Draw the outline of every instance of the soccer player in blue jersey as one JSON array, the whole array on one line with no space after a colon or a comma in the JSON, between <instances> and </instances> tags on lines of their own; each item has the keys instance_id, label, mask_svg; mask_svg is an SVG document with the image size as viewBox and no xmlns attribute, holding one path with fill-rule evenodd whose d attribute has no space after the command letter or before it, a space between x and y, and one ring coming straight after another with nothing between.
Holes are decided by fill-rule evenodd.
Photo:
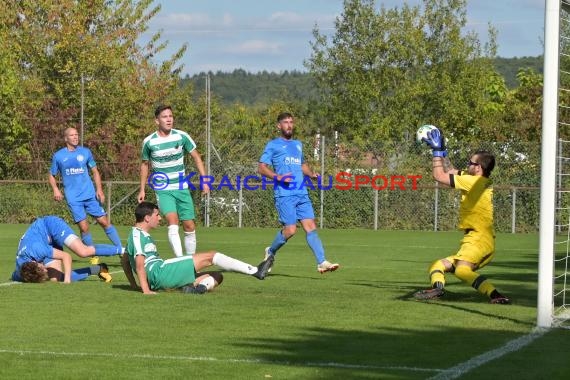
<instances>
[{"instance_id":1,"label":"soccer player in blue jersey","mask_svg":"<svg viewBox=\"0 0 570 380\"><path fill-rule=\"evenodd\" d=\"M90 274L72 271L72 257L62 249L66 246L81 258L90 257L95 255L104 256L114 256L122 253L122 248L111 245L99 244L92 246L85 245L66 222L59 217L50 215L38 218L30 225L20 240L16 258L16 266L12 276L12 281L23 281L21 274L22 267L29 262L35 262L43 265L47 270L52 269L57 272L63 272L63 278L51 277L66 283L81 280ZM107 283L111 279L104 278Z\"/></svg>"},{"instance_id":2,"label":"soccer player in blue jersey","mask_svg":"<svg viewBox=\"0 0 570 380\"><path fill-rule=\"evenodd\" d=\"M271 269L277 252L296 232L298 220L306 233L306 240L315 257L318 272L323 273L337 270L340 265L326 260L323 245L317 233L313 207L308 195L307 186L301 186L305 181L306 176L313 179L317 178L317 174L313 172L304 159L302 145L300 141L293 139L294 127L294 119L290 113L285 112L278 115L277 122L277 128L280 132L281 136L269 142L264 149L258 164L258 173L274 181L274 199L280 222L283 226L277 233L270 247L266 248L264 261L259 264L256 277L263 279Z\"/></svg>"},{"instance_id":3,"label":"soccer player in blue jersey","mask_svg":"<svg viewBox=\"0 0 570 380\"><path fill-rule=\"evenodd\" d=\"M56 201L61 201L64 197L57 184L56 175L61 174L66 200L74 221L78 225L83 243L88 246L93 246L93 240L89 228L89 223L86 215L92 215L103 229L110 240L116 247L121 248L122 244L116 228L110 223L101 204L105 202L105 195L102 188L101 177L92 154L89 149L79 145L79 134L75 128L67 128L64 132L64 138L66 146L55 153L52 158L52 163L48 179L53 191L53 196ZM93 257L91 264L98 264L98 259ZM89 169L93 174L93 182L89 174Z\"/></svg>"},{"instance_id":4,"label":"soccer player in blue jersey","mask_svg":"<svg viewBox=\"0 0 570 380\"><path fill-rule=\"evenodd\" d=\"M50 267L48 267L42 263L31 261L24 263L20 269L20 277L22 282L29 283L39 283L47 281L59 282L63 282L65 277L61 260L54 259ZM71 277L71 282L84 280L91 275L97 275L102 280L106 282L111 282L112 278L105 263L101 263L96 265L72 270Z\"/></svg>"},{"instance_id":5,"label":"soccer player in blue jersey","mask_svg":"<svg viewBox=\"0 0 570 380\"><path fill-rule=\"evenodd\" d=\"M423 300L441 298L445 293L445 273L453 273L456 277L472 287L480 293L487 296L492 304L510 304L510 299L500 293L486 277L476 272L492 261L495 253L495 234L493 224L493 192L492 181L489 177L495 166L495 156L489 152L481 150L476 152L471 156L467 166L467 170L458 170L453 167L447 156L444 137L440 130L436 128L428 133L428 138L423 140L432 150L433 178L439 183L461 191L461 199L459 211L459 227L464 233L459 250L453 255L434 261L428 269L431 285L431 289L421 290L414 294L415 298Z\"/></svg>"},{"instance_id":6,"label":"soccer player in blue jersey","mask_svg":"<svg viewBox=\"0 0 570 380\"><path fill-rule=\"evenodd\" d=\"M142 153L142 161L140 169L140 189L138 197L139 203L145 200L145 188L147 181L155 192L158 205L161 213L167 221L168 240L176 257L195 254L197 242L196 238L195 211L192 198L186 178L185 167L185 157L188 153L193 159L200 176L206 176L204 164L193 140L186 132L174 128L174 119L172 108L166 104L156 107L155 114L155 120L158 130L146 137L143 142ZM184 253L179 233L179 225L181 221L184 233ZM203 194L209 193L209 184L204 184L201 189Z\"/></svg>"}]
</instances>

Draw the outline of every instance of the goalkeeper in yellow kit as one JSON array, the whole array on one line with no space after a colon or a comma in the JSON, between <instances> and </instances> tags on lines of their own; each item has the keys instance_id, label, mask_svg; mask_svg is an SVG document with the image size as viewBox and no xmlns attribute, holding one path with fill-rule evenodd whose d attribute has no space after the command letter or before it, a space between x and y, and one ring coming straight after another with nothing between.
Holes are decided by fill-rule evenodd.
<instances>
[{"instance_id":1,"label":"goalkeeper in yellow kit","mask_svg":"<svg viewBox=\"0 0 570 380\"><path fill-rule=\"evenodd\" d=\"M418 299L435 299L444 295L445 273L451 272L458 278L489 298L491 303L498 304L509 304L510 300L501 294L497 290L486 277L475 272L489 263L494 258L495 240L493 221L493 195L492 182L489 177L495 165L495 156L486 151L477 151L471 157L466 171L461 171L453 168L447 157L443 134L436 128L428 132L428 138L422 139L433 151L433 177L438 182L461 191L461 200L459 214L459 229L463 230L464 234L459 251L452 255L434 262L429 268L429 273L432 289L417 291L413 296Z\"/></svg>"}]
</instances>

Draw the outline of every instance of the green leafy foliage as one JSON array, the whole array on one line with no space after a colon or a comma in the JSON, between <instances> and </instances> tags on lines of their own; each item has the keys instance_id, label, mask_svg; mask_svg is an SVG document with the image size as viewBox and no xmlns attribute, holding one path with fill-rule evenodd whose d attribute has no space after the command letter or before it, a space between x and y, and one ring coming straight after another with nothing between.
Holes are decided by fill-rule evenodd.
<instances>
[{"instance_id":1,"label":"green leafy foliage","mask_svg":"<svg viewBox=\"0 0 570 380\"><path fill-rule=\"evenodd\" d=\"M3 117L9 117L12 123L0 123L0 134L18 134L18 143L25 153L39 153L43 157L45 148L42 144L46 135L59 136L64 128L72 126L80 129L97 157L101 155L115 162L120 161L122 151L133 151L146 131L140 127L150 122L155 105L169 94L176 87L181 67L175 66L187 47L183 45L172 58L158 65L151 60L152 56L166 47L167 42L161 42L160 33L156 33L146 46L139 46L138 39L148 28L148 22L160 10L159 5L151 8L152 0L134 2L127 0L78 2L73 0L51 1L46 0L32 1L9 0L2 3L7 11L2 18L2 41L11 41L2 57L2 67L8 70L2 92L13 95L6 98L14 104L10 109L22 109L23 117L11 117L3 112ZM126 174L127 168L110 168L102 167L104 178L114 174ZM14 90L15 79L23 90L19 96ZM17 129L28 130L27 135Z\"/></svg>"},{"instance_id":2,"label":"green leafy foliage","mask_svg":"<svg viewBox=\"0 0 570 380\"><path fill-rule=\"evenodd\" d=\"M466 24L465 1L423 1L423 7L411 7L405 4L401 8L387 9L382 6L377 13L374 0L354 0L345 2L344 13L336 20L336 33L330 42L316 27L314 32L313 53L307 65L317 80L333 127L358 139L400 139L426 120L459 134L475 132L485 104L484 89L488 80L493 74L491 55L494 50L493 33L487 55L483 54L475 34L462 35L461 30Z\"/></svg>"}]
</instances>

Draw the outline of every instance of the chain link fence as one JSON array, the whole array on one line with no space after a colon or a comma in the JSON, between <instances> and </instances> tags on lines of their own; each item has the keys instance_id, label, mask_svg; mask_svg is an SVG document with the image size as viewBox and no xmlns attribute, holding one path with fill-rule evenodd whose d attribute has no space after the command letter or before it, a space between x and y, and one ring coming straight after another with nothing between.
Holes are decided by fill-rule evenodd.
<instances>
[{"instance_id":1,"label":"chain link fence","mask_svg":"<svg viewBox=\"0 0 570 380\"><path fill-rule=\"evenodd\" d=\"M394 230L451 230L456 228L460 195L458 191L436 185L431 176L431 151L410 141L381 143L377 142L349 143L316 135L313 141L304 141L305 157L314 171L322 173L321 182L306 182L314 206L318 225L322 228L356 228ZM257 161L267 141L214 141L208 151L204 142L197 140L198 148L204 159L208 160L213 188L209 196L201 196L197 174L191 178L195 188L192 192L199 222L207 226L226 227L278 227L277 216L273 203L273 184L269 181L263 181L257 173ZM532 143L505 144L484 143L479 146L464 146L450 142L449 155L452 162L457 168L465 168L472 153L479 149L489 150L497 156L497 165L492 175L494 181L495 223L498 232L537 232L539 222L539 147ZM51 158L34 157L28 162L21 162L18 173L0 181L0 215L5 223L27 223L35 216L49 214L61 215L71 222L65 202L54 202L47 179ZM133 209L137 202L138 180L134 174L124 178L113 175L108 178L103 178L107 209L114 224L130 226L133 222ZM101 172L116 173L116 168L129 167L129 173L136 173L140 163L138 155L134 154L123 162L111 162L102 157L95 157ZM195 171L192 160L188 158L188 172ZM147 188L147 200L155 200L154 194ZM55 139L45 145L59 146Z\"/></svg>"}]
</instances>

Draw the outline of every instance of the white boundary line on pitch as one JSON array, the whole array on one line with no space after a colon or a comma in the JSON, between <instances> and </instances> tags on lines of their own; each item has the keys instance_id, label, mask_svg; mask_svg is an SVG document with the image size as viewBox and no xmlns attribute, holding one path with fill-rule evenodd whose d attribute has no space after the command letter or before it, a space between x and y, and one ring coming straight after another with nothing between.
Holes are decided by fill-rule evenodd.
<instances>
[{"instance_id":1,"label":"white boundary line on pitch","mask_svg":"<svg viewBox=\"0 0 570 380\"><path fill-rule=\"evenodd\" d=\"M505 355L519 350L528 345L545 334L549 329L535 328L532 332L528 334L510 341L503 346L474 357L453 367L449 368L430 378L427 380L448 380L455 379L488 362L499 358Z\"/></svg>"},{"instance_id":2,"label":"white boundary line on pitch","mask_svg":"<svg viewBox=\"0 0 570 380\"><path fill-rule=\"evenodd\" d=\"M21 282L9 281L11 282L0 283L0 286L8 286L21 284Z\"/></svg>"},{"instance_id":3,"label":"white boundary line on pitch","mask_svg":"<svg viewBox=\"0 0 570 380\"><path fill-rule=\"evenodd\" d=\"M105 353L73 352L40 351L28 350L18 350L0 349L0 353L5 353L23 355L43 355L79 357L87 356L92 357L104 357L118 359L139 359L162 360L197 361L223 362L232 363L260 364L317 367L322 367L352 369L361 369L365 370L370 369L395 370L418 372L440 372L444 370L438 369L398 366L355 365L331 362L301 362L297 363L288 361L277 361L257 359L222 359L211 357L175 356L167 355L133 354L121 354Z\"/></svg>"}]
</instances>

